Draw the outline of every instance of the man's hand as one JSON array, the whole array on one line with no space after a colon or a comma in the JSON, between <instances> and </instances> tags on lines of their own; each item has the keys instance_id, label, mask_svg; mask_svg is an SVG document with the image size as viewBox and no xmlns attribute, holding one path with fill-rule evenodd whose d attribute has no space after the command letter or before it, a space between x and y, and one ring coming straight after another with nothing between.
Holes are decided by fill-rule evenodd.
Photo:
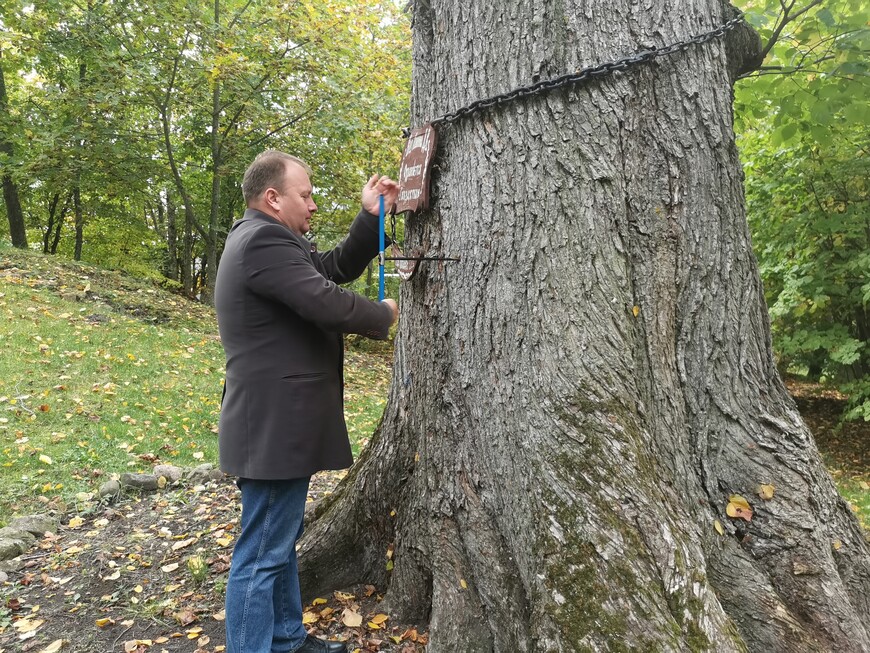
<instances>
[{"instance_id":1,"label":"man's hand","mask_svg":"<svg viewBox=\"0 0 870 653\"><path fill-rule=\"evenodd\" d=\"M390 213L397 200L399 191L399 184L385 176L373 175L362 189L362 205L365 210L372 214L379 215L379 196L384 194L385 213Z\"/></svg>"},{"instance_id":2,"label":"man's hand","mask_svg":"<svg viewBox=\"0 0 870 653\"><path fill-rule=\"evenodd\" d=\"M381 301L390 307L393 313L393 318L391 324L395 324L398 318L398 307L396 302L392 299L387 298Z\"/></svg>"}]
</instances>

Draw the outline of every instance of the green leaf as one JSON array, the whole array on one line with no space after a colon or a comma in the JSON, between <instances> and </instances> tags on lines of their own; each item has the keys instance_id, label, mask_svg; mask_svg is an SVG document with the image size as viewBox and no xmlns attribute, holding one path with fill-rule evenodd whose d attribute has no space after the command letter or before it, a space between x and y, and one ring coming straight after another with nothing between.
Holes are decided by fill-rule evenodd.
<instances>
[{"instance_id":1,"label":"green leaf","mask_svg":"<svg viewBox=\"0 0 870 653\"><path fill-rule=\"evenodd\" d=\"M822 7L815 15L823 22L826 27L831 28L835 27L837 23L836 19L829 9L826 7Z\"/></svg>"}]
</instances>

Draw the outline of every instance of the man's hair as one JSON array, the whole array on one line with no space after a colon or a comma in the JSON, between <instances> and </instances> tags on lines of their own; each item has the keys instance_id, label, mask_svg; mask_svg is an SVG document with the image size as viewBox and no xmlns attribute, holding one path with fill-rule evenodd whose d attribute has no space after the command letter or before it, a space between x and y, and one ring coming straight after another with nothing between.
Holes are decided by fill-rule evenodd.
<instances>
[{"instance_id":1,"label":"man's hair","mask_svg":"<svg viewBox=\"0 0 870 653\"><path fill-rule=\"evenodd\" d=\"M247 205L260 198L269 187L284 192L284 184L286 167L290 162L301 166L311 176L311 169L302 159L277 150L266 150L257 156L244 173L242 184L243 197Z\"/></svg>"}]
</instances>

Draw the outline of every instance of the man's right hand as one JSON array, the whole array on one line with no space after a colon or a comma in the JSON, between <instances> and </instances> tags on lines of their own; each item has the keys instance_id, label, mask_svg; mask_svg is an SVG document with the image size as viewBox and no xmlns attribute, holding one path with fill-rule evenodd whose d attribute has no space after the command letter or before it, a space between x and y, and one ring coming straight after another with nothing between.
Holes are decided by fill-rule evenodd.
<instances>
[{"instance_id":1,"label":"man's right hand","mask_svg":"<svg viewBox=\"0 0 870 653\"><path fill-rule=\"evenodd\" d=\"M393 314L393 318L391 324L395 324L398 318L398 307L396 302L392 299L383 299L382 302L387 305L391 308Z\"/></svg>"}]
</instances>

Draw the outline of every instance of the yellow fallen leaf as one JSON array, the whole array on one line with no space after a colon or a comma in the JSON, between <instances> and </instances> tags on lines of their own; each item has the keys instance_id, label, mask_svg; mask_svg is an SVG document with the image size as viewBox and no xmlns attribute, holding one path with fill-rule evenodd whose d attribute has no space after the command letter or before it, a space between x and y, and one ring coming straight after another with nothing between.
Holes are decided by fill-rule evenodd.
<instances>
[{"instance_id":1,"label":"yellow fallen leaf","mask_svg":"<svg viewBox=\"0 0 870 653\"><path fill-rule=\"evenodd\" d=\"M110 575L103 578L103 580L116 580L121 577L120 576L121 574L120 570L116 570L115 572Z\"/></svg>"},{"instance_id":2,"label":"yellow fallen leaf","mask_svg":"<svg viewBox=\"0 0 870 653\"><path fill-rule=\"evenodd\" d=\"M319 620L319 616L315 613L310 611L305 611L302 616L302 620L303 624L311 624L315 623Z\"/></svg>"},{"instance_id":3,"label":"yellow fallen leaf","mask_svg":"<svg viewBox=\"0 0 870 653\"><path fill-rule=\"evenodd\" d=\"M758 493L761 498L765 500L769 500L773 498L775 490L775 486L772 484L761 484L758 488Z\"/></svg>"},{"instance_id":4,"label":"yellow fallen leaf","mask_svg":"<svg viewBox=\"0 0 870 653\"><path fill-rule=\"evenodd\" d=\"M380 613L372 617L371 621L376 624L381 625L389 619L388 615Z\"/></svg>"},{"instance_id":5,"label":"yellow fallen leaf","mask_svg":"<svg viewBox=\"0 0 870 653\"><path fill-rule=\"evenodd\" d=\"M467 584L465 580L464 579L460 579L460 585L462 588L463 589L467 589Z\"/></svg>"},{"instance_id":6,"label":"yellow fallen leaf","mask_svg":"<svg viewBox=\"0 0 870 653\"><path fill-rule=\"evenodd\" d=\"M43 463L48 465L52 465L53 464L53 460L48 456L44 454L40 454L39 459L39 461Z\"/></svg>"},{"instance_id":7,"label":"yellow fallen leaf","mask_svg":"<svg viewBox=\"0 0 870 653\"><path fill-rule=\"evenodd\" d=\"M342 622L347 626L353 628L361 626L363 620L361 615L350 609L346 608L343 612L342 617Z\"/></svg>"},{"instance_id":8,"label":"yellow fallen leaf","mask_svg":"<svg viewBox=\"0 0 870 653\"><path fill-rule=\"evenodd\" d=\"M312 601L312 605L322 605L327 603L327 600L324 598L318 598L320 597L316 598Z\"/></svg>"},{"instance_id":9,"label":"yellow fallen leaf","mask_svg":"<svg viewBox=\"0 0 870 653\"><path fill-rule=\"evenodd\" d=\"M65 645L66 641L62 639L57 639L48 646L40 651L40 653L56 653Z\"/></svg>"},{"instance_id":10,"label":"yellow fallen leaf","mask_svg":"<svg viewBox=\"0 0 870 653\"><path fill-rule=\"evenodd\" d=\"M224 621L225 619L225 610L222 610L212 615L212 618L218 621Z\"/></svg>"},{"instance_id":11,"label":"yellow fallen leaf","mask_svg":"<svg viewBox=\"0 0 870 653\"><path fill-rule=\"evenodd\" d=\"M232 538L228 537L221 537L223 538L218 538L216 541L219 546L225 547L229 546L232 542Z\"/></svg>"},{"instance_id":12,"label":"yellow fallen leaf","mask_svg":"<svg viewBox=\"0 0 870 653\"><path fill-rule=\"evenodd\" d=\"M639 306L634 305L632 310L634 317L638 317L640 310Z\"/></svg>"},{"instance_id":13,"label":"yellow fallen leaf","mask_svg":"<svg viewBox=\"0 0 870 653\"><path fill-rule=\"evenodd\" d=\"M84 523L84 519L80 517L74 517L69 521L68 525L69 527L74 529L79 527Z\"/></svg>"},{"instance_id":14,"label":"yellow fallen leaf","mask_svg":"<svg viewBox=\"0 0 870 653\"><path fill-rule=\"evenodd\" d=\"M372 630L377 630L381 629L381 625L375 623L371 621L370 620L367 624L368 628Z\"/></svg>"},{"instance_id":15,"label":"yellow fallen leaf","mask_svg":"<svg viewBox=\"0 0 870 653\"><path fill-rule=\"evenodd\" d=\"M753 511L747 500L740 495L731 495L729 498L729 502L726 507L726 514L730 517L743 519L747 521L751 521L753 515Z\"/></svg>"},{"instance_id":16,"label":"yellow fallen leaf","mask_svg":"<svg viewBox=\"0 0 870 653\"><path fill-rule=\"evenodd\" d=\"M124 649L125 653L135 653L140 646L150 647L153 643L151 639L144 640L140 640L129 640L124 642Z\"/></svg>"},{"instance_id":17,"label":"yellow fallen leaf","mask_svg":"<svg viewBox=\"0 0 870 653\"><path fill-rule=\"evenodd\" d=\"M172 551L176 551L189 546L195 542L195 538L189 538L182 541L177 542L172 545Z\"/></svg>"},{"instance_id":18,"label":"yellow fallen leaf","mask_svg":"<svg viewBox=\"0 0 870 653\"><path fill-rule=\"evenodd\" d=\"M13 623L13 628L20 633L26 633L34 631L44 623L44 620L37 620L21 619Z\"/></svg>"},{"instance_id":19,"label":"yellow fallen leaf","mask_svg":"<svg viewBox=\"0 0 870 653\"><path fill-rule=\"evenodd\" d=\"M102 628L108 625L114 625L115 621L111 618L100 618L95 621L97 627Z\"/></svg>"},{"instance_id":20,"label":"yellow fallen leaf","mask_svg":"<svg viewBox=\"0 0 870 653\"><path fill-rule=\"evenodd\" d=\"M838 539L833 542L833 547L835 550L839 550L842 546L842 541Z\"/></svg>"},{"instance_id":21,"label":"yellow fallen leaf","mask_svg":"<svg viewBox=\"0 0 870 653\"><path fill-rule=\"evenodd\" d=\"M715 530L720 534L718 535L724 535L724 531L723 527L721 523L717 518L715 521L714 519L714 526Z\"/></svg>"}]
</instances>

